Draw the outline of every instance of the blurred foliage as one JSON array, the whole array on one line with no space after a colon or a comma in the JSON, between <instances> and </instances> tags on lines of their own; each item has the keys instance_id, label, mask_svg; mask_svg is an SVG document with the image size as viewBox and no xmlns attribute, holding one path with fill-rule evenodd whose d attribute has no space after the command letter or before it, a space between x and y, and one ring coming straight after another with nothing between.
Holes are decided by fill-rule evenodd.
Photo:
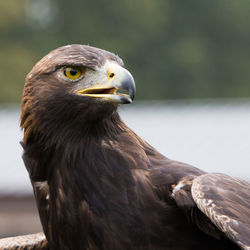
<instances>
[{"instance_id":1,"label":"blurred foliage","mask_svg":"<svg viewBox=\"0 0 250 250\"><path fill-rule=\"evenodd\" d=\"M134 75L137 85L137 98L144 99L193 98L222 97L250 97L250 17L250 0L212 0L208 1L202 0L183 1L177 0L110 0L106 1L100 0L9 0L11 1L0 1L0 102L20 101L25 76L34 64L37 61L51 50L62 45L75 43L88 44L108 50L120 55L127 67Z\"/></svg>"}]
</instances>

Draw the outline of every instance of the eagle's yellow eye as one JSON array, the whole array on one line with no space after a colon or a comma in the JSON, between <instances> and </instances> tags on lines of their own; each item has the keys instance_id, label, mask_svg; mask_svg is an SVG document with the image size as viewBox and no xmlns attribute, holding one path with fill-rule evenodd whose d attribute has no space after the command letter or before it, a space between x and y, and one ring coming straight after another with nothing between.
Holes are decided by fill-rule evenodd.
<instances>
[{"instance_id":1,"label":"eagle's yellow eye","mask_svg":"<svg viewBox=\"0 0 250 250\"><path fill-rule=\"evenodd\" d=\"M81 77L84 73L84 70L80 67L65 67L64 70L64 74L68 79L72 80L76 80Z\"/></svg>"}]
</instances>

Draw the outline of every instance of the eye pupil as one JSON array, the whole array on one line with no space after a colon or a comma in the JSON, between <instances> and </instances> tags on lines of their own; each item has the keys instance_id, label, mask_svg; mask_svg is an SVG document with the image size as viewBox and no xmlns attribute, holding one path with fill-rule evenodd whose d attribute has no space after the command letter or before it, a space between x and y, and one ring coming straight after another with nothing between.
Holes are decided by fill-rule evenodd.
<instances>
[{"instance_id":1,"label":"eye pupil","mask_svg":"<svg viewBox=\"0 0 250 250\"><path fill-rule=\"evenodd\" d=\"M77 71L74 69L70 69L70 73L73 77L74 76L77 74Z\"/></svg>"}]
</instances>

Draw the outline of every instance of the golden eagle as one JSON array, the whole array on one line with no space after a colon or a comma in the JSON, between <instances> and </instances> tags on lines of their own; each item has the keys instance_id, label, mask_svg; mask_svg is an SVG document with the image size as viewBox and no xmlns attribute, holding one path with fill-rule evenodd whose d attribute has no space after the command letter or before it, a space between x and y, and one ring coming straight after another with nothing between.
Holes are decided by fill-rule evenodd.
<instances>
[{"instance_id":1,"label":"golden eagle","mask_svg":"<svg viewBox=\"0 0 250 250\"><path fill-rule=\"evenodd\" d=\"M201 170L189 165L171 160L163 156L126 126L117 112L117 107L121 104L131 103L135 93L135 84L132 76L123 66L122 60L112 53L93 47L82 45L68 45L54 50L38 62L27 76L22 99L21 126L24 131L22 145L24 150L23 159L30 176L46 240L40 235L30 236L33 240L15 244L15 238L6 239L0 242L8 250L8 243L15 249L88 250L125 250L129 249L140 250L195 250L250 249L250 184L223 174L208 174Z\"/></svg>"}]
</instances>

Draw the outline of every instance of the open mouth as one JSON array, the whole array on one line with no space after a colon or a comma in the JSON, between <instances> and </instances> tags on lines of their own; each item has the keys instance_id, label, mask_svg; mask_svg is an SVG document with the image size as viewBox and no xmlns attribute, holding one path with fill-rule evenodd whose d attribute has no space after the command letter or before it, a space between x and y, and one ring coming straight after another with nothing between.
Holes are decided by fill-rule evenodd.
<instances>
[{"instance_id":1,"label":"open mouth","mask_svg":"<svg viewBox=\"0 0 250 250\"><path fill-rule=\"evenodd\" d=\"M117 88L113 87L102 87L98 88L91 88L80 90L76 93L83 95L93 97L105 97L111 95L125 96L129 96L126 90L121 90Z\"/></svg>"}]
</instances>

